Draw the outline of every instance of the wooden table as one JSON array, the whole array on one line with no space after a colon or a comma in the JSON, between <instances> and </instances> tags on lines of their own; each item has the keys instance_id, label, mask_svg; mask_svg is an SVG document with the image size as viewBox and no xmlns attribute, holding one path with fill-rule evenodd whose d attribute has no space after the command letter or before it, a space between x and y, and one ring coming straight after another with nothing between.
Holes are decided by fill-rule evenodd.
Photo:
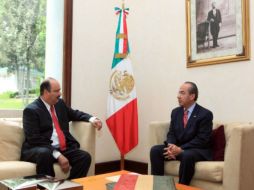
<instances>
[{"instance_id":1,"label":"wooden table","mask_svg":"<svg viewBox=\"0 0 254 190\"><path fill-rule=\"evenodd\" d=\"M123 170L121 171L115 172L98 175L75 179L73 181L77 182L83 185L84 186L84 190L106 190L106 186L105 184L110 182L112 181L107 180L106 177L116 176L118 175L130 173L131 172ZM201 189L184 185L176 183L176 186L177 190L201 190Z\"/></svg>"}]
</instances>

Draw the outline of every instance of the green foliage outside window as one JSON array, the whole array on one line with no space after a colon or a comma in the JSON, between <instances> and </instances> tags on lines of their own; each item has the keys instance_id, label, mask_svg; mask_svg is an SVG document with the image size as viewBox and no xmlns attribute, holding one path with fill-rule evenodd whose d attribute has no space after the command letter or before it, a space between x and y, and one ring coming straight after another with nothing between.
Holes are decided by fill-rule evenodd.
<instances>
[{"instance_id":1,"label":"green foliage outside window","mask_svg":"<svg viewBox=\"0 0 254 190\"><path fill-rule=\"evenodd\" d=\"M45 63L45 50L46 28L46 0L1 0L0 3L0 69L7 68L6 73L0 73L0 77L7 77L15 74L17 90L13 92L3 91L1 89L0 98L0 108L18 109L22 108L38 95L38 85L44 77Z\"/></svg>"}]
</instances>

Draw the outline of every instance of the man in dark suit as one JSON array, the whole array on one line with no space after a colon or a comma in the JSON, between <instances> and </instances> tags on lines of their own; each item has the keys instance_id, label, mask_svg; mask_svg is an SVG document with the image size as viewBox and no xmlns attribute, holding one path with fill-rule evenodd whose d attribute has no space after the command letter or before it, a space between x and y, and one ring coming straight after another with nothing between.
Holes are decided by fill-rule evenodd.
<instances>
[{"instance_id":1,"label":"man in dark suit","mask_svg":"<svg viewBox=\"0 0 254 190\"><path fill-rule=\"evenodd\" d=\"M66 105L62 99L60 99L61 94L61 90L59 82L52 78L48 78L41 83L40 88L40 97L26 107L23 112L23 125L25 137L25 140L22 147L21 156L21 160L36 163L36 172L40 175L44 175L55 176L53 166L54 162L58 162L63 172L67 173L70 169L70 174L69 179L77 178L86 176L90 166L91 161L91 157L89 153L79 149L80 145L69 132L69 121L88 121L92 123L94 127L100 130L103 125L99 119L88 114L77 110L74 110Z\"/></svg>"},{"instance_id":2,"label":"man in dark suit","mask_svg":"<svg viewBox=\"0 0 254 190\"><path fill-rule=\"evenodd\" d=\"M185 82L180 88L177 98L180 106L174 109L171 114L171 119L169 129L165 143L165 145L156 145L152 147L150 152L151 168L151 173L154 175L164 175L164 161L176 160L180 160L179 177L179 183L189 185L194 173L195 166L195 162L200 161L212 160L212 153L210 148L211 144L212 124L213 116L212 112L202 107L196 103L198 96L198 89L196 85L192 82Z\"/></svg>"},{"instance_id":3,"label":"man in dark suit","mask_svg":"<svg viewBox=\"0 0 254 190\"><path fill-rule=\"evenodd\" d=\"M212 2L212 10L209 11L208 15L207 20L210 24L210 31L213 37L213 48L219 47L218 43L217 42L218 37L222 21L221 16L220 10L218 9L216 9L216 3L214 2Z\"/></svg>"}]
</instances>

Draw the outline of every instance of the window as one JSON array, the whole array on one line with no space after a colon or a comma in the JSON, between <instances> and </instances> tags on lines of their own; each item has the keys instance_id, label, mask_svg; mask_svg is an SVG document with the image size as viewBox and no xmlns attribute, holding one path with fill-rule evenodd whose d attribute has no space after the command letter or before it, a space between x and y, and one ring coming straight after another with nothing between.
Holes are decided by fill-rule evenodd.
<instances>
[{"instance_id":1,"label":"window","mask_svg":"<svg viewBox=\"0 0 254 190\"><path fill-rule=\"evenodd\" d=\"M71 64L72 20L72 0L11 0L0 0L0 7L0 85L0 109L4 110L8 109L12 110L21 109L39 96L39 84L46 76L52 76L62 82L63 94L66 103L70 105Z\"/></svg>"}]
</instances>

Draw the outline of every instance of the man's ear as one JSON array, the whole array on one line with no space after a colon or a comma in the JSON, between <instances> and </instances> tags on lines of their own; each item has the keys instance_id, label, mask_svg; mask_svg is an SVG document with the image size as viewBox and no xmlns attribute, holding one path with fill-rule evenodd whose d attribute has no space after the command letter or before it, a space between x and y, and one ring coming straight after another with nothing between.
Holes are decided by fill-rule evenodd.
<instances>
[{"instance_id":1,"label":"man's ear","mask_svg":"<svg viewBox=\"0 0 254 190\"><path fill-rule=\"evenodd\" d=\"M195 96L195 94L191 94L191 98L194 102Z\"/></svg>"},{"instance_id":2,"label":"man's ear","mask_svg":"<svg viewBox=\"0 0 254 190\"><path fill-rule=\"evenodd\" d=\"M49 96L48 95L50 92L46 89L44 89L43 95L45 96Z\"/></svg>"}]
</instances>

